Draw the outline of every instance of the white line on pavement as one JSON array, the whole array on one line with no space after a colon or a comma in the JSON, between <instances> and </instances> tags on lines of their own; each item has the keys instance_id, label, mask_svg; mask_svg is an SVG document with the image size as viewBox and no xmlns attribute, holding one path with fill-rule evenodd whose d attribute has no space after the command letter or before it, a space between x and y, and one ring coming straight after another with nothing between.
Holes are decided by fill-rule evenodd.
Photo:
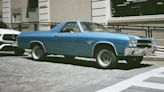
<instances>
[{"instance_id":1,"label":"white line on pavement","mask_svg":"<svg viewBox=\"0 0 164 92\"><path fill-rule=\"evenodd\" d=\"M154 69L150 71L137 75L129 79L123 81L116 84L103 89L96 92L119 92L128 88L131 86L140 85L140 83L143 87L142 83L144 82L141 82L147 79L156 75L160 75L163 71L164 73L164 67L159 67L161 68ZM163 89L164 88L164 84L155 85L154 83L155 87L153 88ZM149 87L151 86L153 85L149 85ZM144 87L146 87L145 85Z\"/></svg>"},{"instance_id":2,"label":"white line on pavement","mask_svg":"<svg viewBox=\"0 0 164 92\"><path fill-rule=\"evenodd\" d=\"M158 75L154 75L154 77L164 77L164 74L156 74Z\"/></svg>"},{"instance_id":3,"label":"white line on pavement","mask_svg":"<svg viewBox=\"0 0 164 92\"><path fill-rule=\"evenodd\" d=\"M145 82L142 82L134 84L134 86L144 87L149 88L157 89L164 90L164 84L157 83Z\"/></svg>"}]
</instances>

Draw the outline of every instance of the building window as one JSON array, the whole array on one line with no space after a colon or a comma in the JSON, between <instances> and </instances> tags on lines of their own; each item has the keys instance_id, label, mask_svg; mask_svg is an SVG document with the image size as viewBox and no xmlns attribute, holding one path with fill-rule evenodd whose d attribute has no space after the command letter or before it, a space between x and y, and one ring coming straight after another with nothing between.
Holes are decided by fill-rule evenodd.
<instances>
[{"instance_id":1,"label":"building window","mask_svg":"<svg viewBox=\"0 0 164 92\"><path fill-rule=\"evenodd\" d=\"M38 0L28 0L27 8L26 17L29 18L29 12L35 12L38 7Z\"/></svg>"},{"instance_id":2,"label":"building window","mask_svg":"<svg viewBox=\"0 0 164 92\"><path fill-rule=\"evenodd\" d=\"M13 14L12 17L12 22L15 23L20 23L21 21L21 15L19 14Z\"/></svg>"},{"instance_id":3,"label":"building window","mask_svg":"<svg viewBox=\"0 0 164 92\"><path fill-rule=\"evenodd\" d=\"M112 12L112 16L115 17L119 17L134 16L152 15L164 14L164 0L111 0Z\"/></svg>"}]
</instances>

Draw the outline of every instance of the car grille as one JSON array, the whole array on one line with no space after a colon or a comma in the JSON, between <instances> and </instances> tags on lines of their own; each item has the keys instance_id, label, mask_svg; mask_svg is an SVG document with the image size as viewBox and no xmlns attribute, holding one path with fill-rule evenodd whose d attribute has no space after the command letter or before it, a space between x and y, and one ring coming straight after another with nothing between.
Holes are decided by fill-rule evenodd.
<instances>
[{"instance_id":1,"label":"car grille","mask_svg":"<svg viewBox=\"0 0 164 92\"><path fill-rule=\"evenodd\" d=\"M3 40L14 41L16 41L17 35L13 34L6 34L3 36Z\"/></svg>"},{"instance_id":2,"label":"car grille","mask_svg":"<svg viewBox=\"0 0 164 92\"><path fill-rule=\"evenodd\" d=\"M137 47L142 48L148 47L149 49L151 46L151 40L138 40L137 43Z\"/></svg>"}]
</instances>

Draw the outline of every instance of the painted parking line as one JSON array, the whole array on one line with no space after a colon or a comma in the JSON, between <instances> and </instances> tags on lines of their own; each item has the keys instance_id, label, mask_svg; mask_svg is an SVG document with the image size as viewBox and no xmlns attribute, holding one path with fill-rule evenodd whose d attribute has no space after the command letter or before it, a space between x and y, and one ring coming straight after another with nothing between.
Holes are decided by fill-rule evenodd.
<instances>
[{"instance_id":1,"label":"painted parking line","mask_svg":"<svg viewBox=\"0 0 164 92\"><path fill-rule=\"evenodd\" d=\"M164 90L164 84L157 83L147 82L141 82L133 85L136 86L142 87L151 88L155 89Z\"/></svg>"},{"instance_id":2,"label":"painted parking line","mask_svg":"<svg viewBox=\"0 0 164 92\"><path fill-rule=\"evenodd\" d=\"M159 67L161 68L157 68L144 73L142 73L126 80L120 82L114 85L108 87L101 90L95 92L120 92L132 86L136 86L150 88L164 90L164 84L159 83L145 82L143 81L151 77L159 77L164 78L164 74L161 73L164 73L164 67Z\"/></svg>"}]
</instances>

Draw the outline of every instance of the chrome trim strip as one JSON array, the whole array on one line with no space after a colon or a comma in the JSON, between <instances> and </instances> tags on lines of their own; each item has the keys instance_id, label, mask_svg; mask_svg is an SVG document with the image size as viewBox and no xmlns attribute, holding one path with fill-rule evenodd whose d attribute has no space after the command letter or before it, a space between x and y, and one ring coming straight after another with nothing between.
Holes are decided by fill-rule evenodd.
<instances>
[{"instance_id":1,"label":"chrome trim strip","mask_svg":"<svg viewBox=\"0 0 164 92\"><path fill-rule=\"evenodd\" d=\"M85 32L84 31L81 25L80 21L77 21L77 23L79 27L81 32Z\"/></svg>"},{"instance_id":2,"label":"chrome trim strip","mask_svg":"<svg viewBox=\"0 0 164 92\"><path fill-rule=\"evenodd\" d=\"M156 50L153 46L152 48L126 48L124 54L126 56L148 56L154 54Z\"/></svg>"}]
</instances>

